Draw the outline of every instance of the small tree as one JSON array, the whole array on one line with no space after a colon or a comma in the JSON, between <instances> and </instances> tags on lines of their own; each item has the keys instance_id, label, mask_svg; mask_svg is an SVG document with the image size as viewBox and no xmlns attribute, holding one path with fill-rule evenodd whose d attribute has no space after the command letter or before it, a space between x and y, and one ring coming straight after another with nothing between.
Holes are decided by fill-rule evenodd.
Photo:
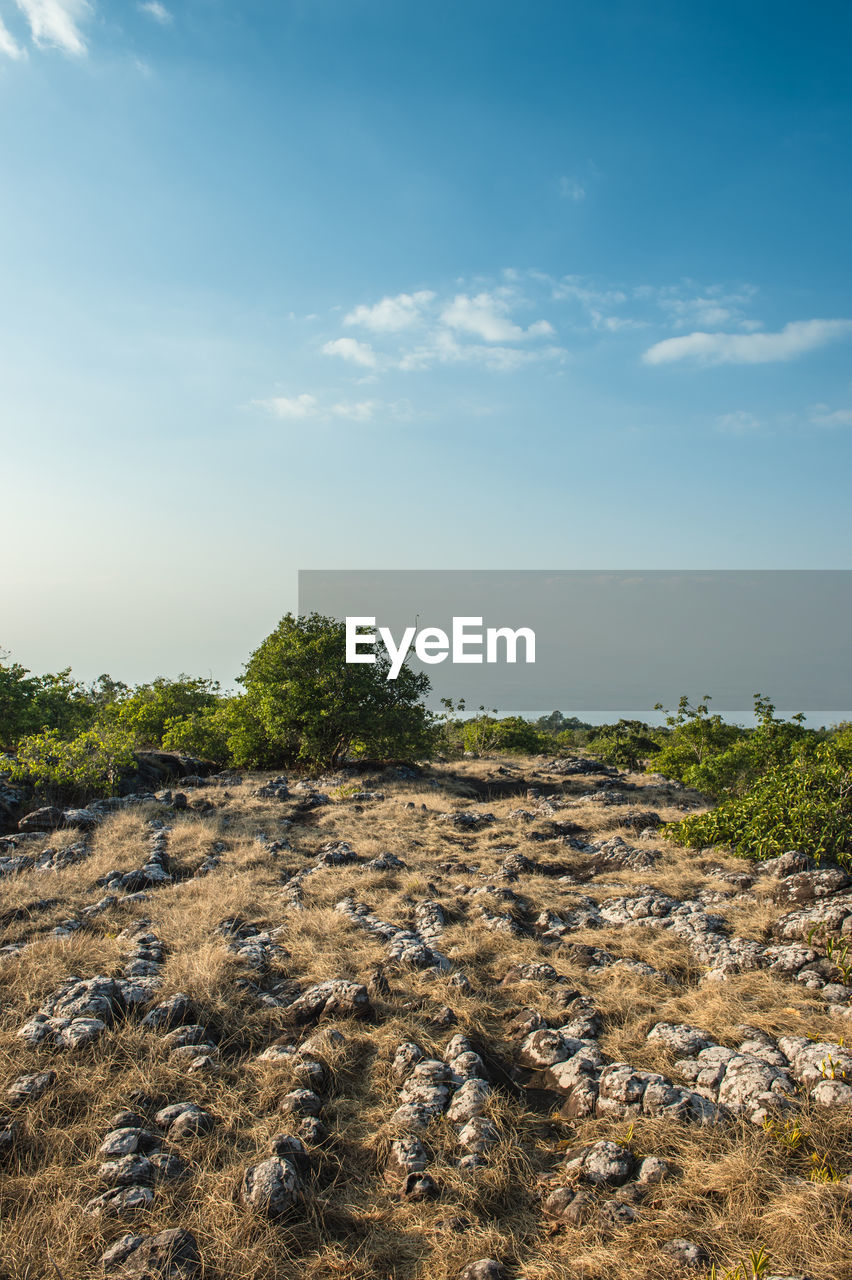
<instances>
[{"instance_id":1,"label":"small tree","mask_svg":"<svg viewBox=\"0 0 852 1280\"><path fill-rule=\"evenodd\" d=\"M404 665L395 680L387 679L392 661L383 646L376 644L374 664L345 662L345 623L314 613L300 618L288 612L275 629L250 656L240 680L246 695L236 703L236 715L249 724L248 742L254 739L256 763L302 763L306 765L336 767L351 752L382 757L416 755L428 750L432 740L432 719L422 701L431 686L427 676Z\"/></svg>"},{"instance_id":2,"label":"small tree","mask_svg":"<svg viewBox=\"0 0 852 1280\"><path fill-rule=\"evenodd\" d=\"M8 663L4 660L8 655L0 652L0 747L12 751L21 737L53 729L65 736L78 732L91 723L94 717L94 710L85 687L71 677L70 668L36 677L18 663Z\"/></svg>"},{"instance_id":3,"label":"small tree","mask_svg":"<svg viewBox=\"0 0 852 1280\"><path fill-rule=\"evenodd\" d=\"M9 655L0 651L0 749L12 750L20 737L31 731L33 726L31 710L33 701L38 688L38 680L22 665L5 661Z\"/></svg>"},{"instance_id":4,"label":"small tree","mask_svg":"<svg viewBox=\"0 0 852 1280\"><path fill-rule=\"evenodd\" d=\"M465 751L478 755L487 753L495 748L497 740L497 709L493 708L489 714L484 705L480 705L476 716L464 722L462 728L462 743Z\"/></svg>"}]
</instances>

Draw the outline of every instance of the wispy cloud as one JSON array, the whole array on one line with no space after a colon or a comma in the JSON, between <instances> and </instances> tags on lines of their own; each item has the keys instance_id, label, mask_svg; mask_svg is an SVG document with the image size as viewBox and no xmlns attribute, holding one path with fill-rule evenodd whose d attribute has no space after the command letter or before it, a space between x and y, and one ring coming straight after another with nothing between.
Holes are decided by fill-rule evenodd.
<instances>
[{"instance_id":1,"label":"wispy cloud","mask_svg":"<svg viewBox=\"0 0 852 1280\"><path fill-rule=\"evenodd\" d=\"M412 294L402 293L393 297L385 297L372 306L360 305L345 316L343 324L349 326L362 326L377 332L396 332L410 328L422 319L426 307L434 300L436 295L430 291L419 291Z\"/></svg>"},{"instance_id":2,"label":"wispy cloud","mask_svg":"<svg viewBox=\"0 0 852 1280\"><path fill-rule=\"evenodd\" d=\"M28 21L34 43L39 47L52 46L72 55L81 56L87 52L86 44L80 31L80 25L92 16L94 10L88 0L16 0L17 5Z\"/></svg>"},{"instance_id":3,"label":"wispy cloud","mask_svg":"<svg viewBox=\"0 0 852 1280\"><path fill-rule=\"evenodd\" d=\"M352 338L343 337L327 341L323 346L322 350L324 354L338 356L348 361L367 368L375 368L378 363L377 356L371 345Z\"/></svg>"},{"instance_id":4,"label":"wispy cloud","mask_svg":"<svg viewBox=\"0 0 852 1280\"><path fill-rule=\"evenodd\" d=\"M726 325L749 331L762 328L760 323L745 316L743 309L752 303L757 293L753 285L744 285L735 290L728 290L720 285L712 285L702 288L689 279L677 286L648 291L661 310L671 316L676 327L700 326L710 328Z\"/></svg>"},{"instance_id":5,"label":"wispy cloud","mask_svg":"<svg viewBox=\"0 0 852 1280\"><path fill-rule=\"evenodd\" d=\"M852 333L852 321L843 319L826 320L814 319L789 323L781 331L773 333L754 332L750 333L698 332L662 340L646 350L642 358L645 363L652 365L668 364L686 359L693 359L703 364L751 364L788 361Z\"/></svg>"},{"instance_id":6,"label":"wispy cloud","mask_svg":"<svg viewBox=\"0 0 852 1280\"><path fill-rule=\"evenodd\" d=\"M810 411L810 422L815 426L825 428L852 427L852 409L838 409L832 410L829 405L820 403L813 406Z\"/></svg>"},{"instance_id":7,"label":"wispy cloud","mask_svg":"<svg viewBox=\"0 0 852 1280\"><path fill-rule=\"evenodd\" d=\"M726 326L747 332L762 328L761 323L747 315L745 310L755 299L758 290L750 284L742 284L732 288L719 284L701 285L688 278L673 285L624 285L576 275L558 277L536 270L525 272L514 270L509 277L518 280L526 279L548 290L552 301L576 304L595 330L609 332L648 327L661 324L670 329Z\"/></svg>"},{"instance_id":8,"label":"wispy cloud","mask_svg":"<svg viewBox=\"0 0 852 1280\"><path fill-rule=\"evenodd\" d=\"M586 187L578 180L574 177L562 176L559 181L559 189L561 197L576 203L582 202L586 197L587 193Z\"/></svg>"},{"instance_id":9,"label":"wispy cloud","mask_svg":"<svg viewBox=\"0 0 852 1280\"><path fill-rule=\"evenodd\" d=\"M446 330L438 329L430 335L427 341L402 353L394 366L403 371L425 371L437 366L466 364L480 367L493 372L510 372L537 361L563 358L566 354L562 348L553 345L533 349L502 344L460 342L453 333Z\"/></svg>"},{"instance_id":10,"label":"wispy cloud","mask_svg":"<svg viewBox=\"0 0 852 1280\"><path fill-rule=\"evenodd\" d=\"M293 397L274 397L254 402L257 406L262 407L281 419L292 419L299 420L308 418L316 415L318 411L318 401L312 394L304 393Z\"/></svg>"},{"instance_id":11,"label":"wispy cloud","mask_svg":"<svg viewBox=\"0 0 852 1280\"><path fill-rule=\"evenodd\" d=\"M758 290L751 284L700 283L686 278L673 285L617 284L581 276L555 277L541 270L506 267L498 278L457 279L455 291L447 293L426 289L381 297L379 301L340 309L345 336L326 331L320 345L321 353L341 359L378 379L395 371L411 372L464 364L496 372L509 372L540 361L565 362L570 352L556 331L578 337L618 335L623 345L633 332L656 332L656 342L647 337L637 354L651 367L690 360L701 365L752 364L788 361L852 333L852 319L819 319L791 322L778 332L767 332L753 312ZM722 430L743 429L742 420L719 424ZM350 334L360 328L365 337Z\"/></svg>"},{"instance_id":12,"label":"wispy cloud","mask_svg":"<svg viewBox=\"0 0 852 1280\"><path fill-rule=\"evenodd\" d=\"M168 25L173 22L173 14L158 0L142 0L138 5L139 10L144 13L155 21L162 25Z\"/></svg>"},{"instance_id":13,"label":"wispy cloud","mask_svg":"<svg viewBox=\"0 0 852 1280\"><path fill-rule=\"evenodd\" d=\"M379 407L379 402L372 400L354 402L338 402L332 405L329 411L332 416L360 422L370 421Z\"/></svg>"},{"instance_id":14,"label":"wispy cloud","mask_svg":"<svg viewBox=\"0 0 852 1280\"><path fill-rule=\"evenodd\" d=\"M762 430L764 426L763 421L753 414L743 410L738 410L720 415L716 419L716 426L719 431L725 434L744 435L753 433Z\"/></svg>"},{"instance_id":15,"label":"wispy cloud","mask_svg":"<svg viewBox=\"0 0 852 1280\"><path fill-rule=\"evenodd\" d=\"M358 423L369 422L379 415L396 419L403 419L411 417L411 405L405 400L387 403L376 399L356 400L330 400L306 393L290 397L273 397L252 401L255 406L284 421L304 421L329 422L335 420L346 420Z\"/></svg>"},{"instance_id":16,"label":"wispy cloud","mask_svg":"<svg viewBox=\"0 0 852 1280\"><path fill-rule=\"evenodd\" d=\"M21 59L26 57L26 51L19 45L0 17L0 53L15 60Z\"/></svg>"}]
</instances>

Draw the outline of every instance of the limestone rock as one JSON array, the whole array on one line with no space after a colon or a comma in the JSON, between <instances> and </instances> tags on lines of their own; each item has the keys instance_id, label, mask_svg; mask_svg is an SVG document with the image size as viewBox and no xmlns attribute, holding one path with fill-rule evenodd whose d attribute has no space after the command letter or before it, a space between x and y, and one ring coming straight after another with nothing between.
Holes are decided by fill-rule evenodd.
<instances>
[{"instance_id":1,"label":"limestone rock","mask_svg":"<svg viewBox=\"0 0 852 1280\"><path fill-rule=\"evenodd\" d=\"M623 1184L632 1176L634 1168L634 1158L627 1149L609 1140L602 1140L569 1152L566 1157L565 1172L578 1174L583 1180L596 1184L616 1186Z\"/></svg>"},{"instance_id":2,"label":"limestone rock","mask_svg":"<svg viewBox=\"0 0 852 1280\"><path fill-rule=\"evenodd\" d=\"M662 1253L684 1268L695 1269L706 1267L709 1263L709 1258L705 1249L696 1243L680 1238L669 1240L662 1248Z\"/></svg>"},{"instance_id":3,"label":"limestone rock","mask_svg":"<svg viewBox=\"0 0 852 1280\"><path fill-rule=\"evenodd\" d=\"M56 1082L57 1076L56 1071L45 1071L45 1072L22 1075L10 1084L6 1090L6 1097L10 1102L17 1103L36 1100Z\"/></svg>"},{"instance_id":4,"label":"limestone rock","mask_svg":"<svg viewBox=\"0 0 852 1280\"><path fill-rule=\"evenodd\" d=\"M593 1212L593 1202L587 1193L574 1187L559 1187L552 1191L546 1198L543 1205L544 1214L554 1220L577 1226L587 1221Z\"/></svg>"},{"instance_id":5,"label":"limestone rock","mask_svg":"<svg viewBox=\"0 0 852 1280\"><path fill-rule=\"evenodd\" d=\"M23 816L18 823L18 830L23 833L36 832L46 832L55 830L63 825L63 811L53 806L46 806L33 811Z\"/></svg>"},{"instance_id":6,"label":"limestone rock","mask_svg":"<svg viewBox=\"0 0 852 1280\"><path fill-rule=\"evenodd\" d=\"M322 1108L322 1098L311 1090L302 1088L294 1090L285 1095L281 1101L281 1108L284 1112L299 1116L318 1116Z\"/></svg>"},{"instance_id":7,"label":"limestone rock","mask_svg":"<svg viewBox=\"0 0 852 1280\"><path fill-rule=\"evenodd\" d=\"M173 1137L177 1138L188 1135L198 1135L210 1132L216 1124L216 1118L193 1102L180 1102L161 1109L155 1116L156 1123Z\"/></svg>"},{"instance_id":8,"label":"limestone rock","mask_svg":"<svg viewBox=\"0 0 852 1280\"><path fill-rule=\"evenodd\" d=\"M100 1214L121 1214L149 1208L153 1202L153 1193L148 1187L140 1186L116 1187L89 1201L84 1208L84 1212L91 1215Z\"/></svg>"},{"instance_id":9,"label":"limestone rock","mask_svg":"<svg viewBox=\"0 0 852 1280\"><path fill-rule=\"evenodd\" d=\"M240 1198L244 1204L271 1219L282 1217L300 1201L303 1195L302 1185L295 1163L287 1157L273 1156L246 1170L241 1185Z\"/></svg>"},{"instance_id":10,"label":"limestone rock","mask_svg":"<svg viewBox=\"0 0 852 1280\"><path fill-rule=\"evenodd\" d=\"M195 1237L188 1231L181 1229L169 1229L152 1236L136 1235L125 1235L103 1255L101 1263L105 1272L116 1276L116 1280L193 1280L201 1271L202 1260Z\"/></svg>"},{"instance_id":11,"label":"limestone rock","mask_svg":"<svg viewBox=\"0 0 852 1280\"><path fill-rule=\"evenodd\" d=\"M287 1012L296 1023L305 1023L317 1020L322 1017L345 1017L368 1018L373 1011L366 987L343 979L331 979L309 988L288 1007Z\"/></svg>"},{"instance_id":12,"label":"limestone rock","mask_svg":"<svg viewBox=\"0 0 852 1280\"><path fill-rule=\"evenodd\" d=\"M459 1280L507 1280L507 1273L500 1263L490 1257L471 1262L460 1274Z\"/></svg>"}]
</instances>

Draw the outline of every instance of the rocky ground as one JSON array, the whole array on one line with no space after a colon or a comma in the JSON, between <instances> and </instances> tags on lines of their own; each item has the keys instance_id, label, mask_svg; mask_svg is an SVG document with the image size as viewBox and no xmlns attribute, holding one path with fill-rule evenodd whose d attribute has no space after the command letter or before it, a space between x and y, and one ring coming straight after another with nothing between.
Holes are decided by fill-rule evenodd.
<instances>
[{"instance_id":1,"label":"rocky ground","mask_svg":"<svg viewBox=\"0 0 852 1280\"><path fill-rule=\"evenodd\" d=\"M254 775L183 779L180 788L30 820L0 843L0 1274L1 1280L345 1278L349 1280L609 1280L720 1275L852 1280L852 1047L852 955L852 878L797 851L763 865L671 846L657 836L659 823L700 807L700 798L663 779L617 774L592 762L511 759L301 780Z\"/></svg>"}]
</instances>

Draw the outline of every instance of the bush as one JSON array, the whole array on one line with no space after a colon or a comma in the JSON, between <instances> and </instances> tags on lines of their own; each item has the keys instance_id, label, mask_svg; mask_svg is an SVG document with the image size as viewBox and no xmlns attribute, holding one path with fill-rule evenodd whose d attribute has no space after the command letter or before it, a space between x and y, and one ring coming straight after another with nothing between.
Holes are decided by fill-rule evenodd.
<instances>
[{"instance_id":1,"label":"bush","mask_svg":"<svg viewBox=\"0 0 852 1280\"><path fill-rule=\"evenodd\" d=\"M509 716L498 720L496 726L496 750L529 754L541 754L553 749L553 741L549 734L538 730L532 723L519 716Z\"/></svg>"},{"instance_id":2,"label":"bush","mask_svg":"<svg viewBox=\"0 0 852 1280\"><path fill-rule=\"evenodd\" d=\"M240 763L262 767L295 764L336 767L350 753L381 757L421 755L429 750L433 740L432 718L421 700L431 687L427 676L404 665L395 681L386 679L391 660L381 645L375 647L375 664L347 664L345 660L345 623L316 614L300 618L288 613L273 633L251 654L240 681L246 693L234 702L229 740Z\"/></svg>"},{"instance_id":3,"label":"bush","mask_svg":"<svg viewBox=\"0 0 852 1280\"><path fill-rule=\"evenodd\" d=\"M42 797L64 802L84 801L92 795L113 795L120 778L134 767L132 740L126 731L116 727L96 726L82 732L70 739L63 739L55 728L23 738L18 744L15 758L6 772L11 779L32 786Z\"/></svg>"},{"instance_id":4,"label":"bush","mask_svg":"<svg viewBox=\"0 0 852 1280\"><path fill-rule=\"evenodd\" d=\"M78 732L89 725L94 718L94 709L84 686L71 678L70 667L56 673L34 676L20 664L0 661L0 748L13 751L21 738L54 729L64 736Z\"/></svg>"},{"instance_id":5,"label":"bush","mask_svg":"<svg viewBox=\"0 0 852 1280\"><path fill-rule=\"evenodd\" d=\"M166 750L224 763L228 762L231 754L230 743L232 728L232 715L229 703L224 701L221 705L191 712L186 718L172 717L165 722L161 746Z\"/></svg>"},{"instance_id":6,"label":"bush","mask_svg":"<svg viewBox=\"0 0 852 1280\"><path fill-rule=\"evenodd\" d=\"M819 736L803 727L801 714L787 721L776 718L774 705L762 695L754 695L754 711L759 724L753 730L727 724L718 715L708 716L707 697L695 708L690 707L686 698L681 699L678 716L667 718L672 730L653 763L654 769L714 797L743 795L770 767L787 764L794 752L816 744Z\"/></svg>"},{"instance_id":7,"label":"bush","mask_svg":"<svg viewBox=\"0 0 852 1280\"><path fill-rule=\"evenodd\" d=\"M726 843L738 854L764 860L794 848L801 850L818 860L828 856L845 865L852 865L852 760L844 743L821 742L784 764L771 764L745 794L727 799L708 813L693 816L663 827L663 834L693 848Z\"/></svg>"},{"instance_id":8,"label":"bush","mask_svg":"<svg viewBox=\"0 0 852 1280\"><path fill-rule=\"evenodd\" d=\"M165 735L183 721L199 723L197 718L220 705L219 684L209 679L182 674L176 679L158 678L147 684L138 686L131 692L107 705L104 711L105 718L114 723L129 734L139 748L157 748L165 745Z\"/></svg>"},{"instance_id":9,"label":"bush","mask_svg":"<svg viewBox=\"0 0 852 1280\"><path fill-rule=\"evenodd\" d=\"M606 762L619 768L634 770L651 755L658 751L658 744L649 726L641 721L620 719L617 723L598 727L587 743L589 752L601 758Z\"/></svg>"},{"instance_id":10,"label":"bush","mask_svg":"<svg viewBox=\"0 0 852 1280\"><path fill-rule=\"evenodd\" d=\"M581 725L580 727L564 729L557 734L555 740L555 745L560 752L570 753L579 748L586 747L595 734L595 727L590 725Z\"/></svg>"},{"instance_id":11,"label":"bush","mask_svg":"<svg viewBox=\"0 0 852 1280\"><path fill-rule=\"evenodd\" d=\"M719 714L709 714L710 696L705 696L693 707L686 696L681 697L676 714L665 713L668 732L663 731L660 735L659 749L650 766L652 770L700 789L709 788L709 781L703 772L726 750L745 736L746 731L738 726L726 723ZM662 710L662 704L656 704L655 709Z\"/></svg>"},{"instance_id":12,"label":"bush","mask_svg":"<svg viewBox=\"0 0 852 1280\"><path fill-rule=\"evenodd\" d=\"M476 754L482 754L492 751L517 752L527 754L539 754L552 749L553 741L548 734L540 731L530 722L519 716L511 716L500 719L484 713L484 707L480 707L480 715L463 723L461 727L461 744L464 750Z\"/></svg>"}]
</instances>

